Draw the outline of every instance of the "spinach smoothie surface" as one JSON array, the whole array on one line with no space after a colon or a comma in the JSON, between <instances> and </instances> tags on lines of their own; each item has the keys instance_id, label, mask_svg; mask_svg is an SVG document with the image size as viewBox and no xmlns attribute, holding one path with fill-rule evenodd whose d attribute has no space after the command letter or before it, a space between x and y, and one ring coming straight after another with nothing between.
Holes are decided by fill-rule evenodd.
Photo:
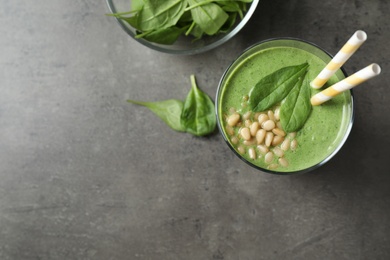
<instances>
[{"instance_id":1,"label":"spinach smoothie surface","mask_svg":"<svg viewBox=\"0 0 390 260\"><path fill-rule=\"evenodd\" d=\"M279 167L276 171L283 172L290 172L299 171L313 166L324 160L328 156L338 147L343 138L351 118L350 95L348 91L319 106L314 106L307 120L304 125L297 133L298 148L294 151L287 151L284 156L290 164L286 167ZM230 108L236 108L242 114L250 109L241 107L243 97L248 94L251 88L262 78L275 71L287 66L292 66L301 64L306 62L310 65L306 76L311 80L315 78L322 69L326 66L327 62L308 52L297 48L289 47L273 47L255 53L240 62L233 70L228 72L221 91L220 99L218 103L218 112L220 115L227 114ZM262 160L257 160L250 159L248 153L240 154L249 162L263 168L267 169L267 164ZM344 77L338 78L335 74L327 83L323 89L339 81ZM226 123L221 115L220 122L223 126L225 131ZM321 90L310 89L312 96ZM231 143L233 147L237 147Z\"/></svg>"}]
</instances>

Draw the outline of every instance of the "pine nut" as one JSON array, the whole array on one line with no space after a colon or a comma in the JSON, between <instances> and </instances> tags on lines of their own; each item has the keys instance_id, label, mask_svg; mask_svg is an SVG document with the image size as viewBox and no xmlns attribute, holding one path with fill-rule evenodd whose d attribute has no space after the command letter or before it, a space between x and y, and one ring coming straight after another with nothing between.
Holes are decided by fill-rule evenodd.
<instances>
[{"instance_id":1,"label":"pine nut","mask_svg":"<svg viewBox=\"0 0 390 260\"><path fill-rule=\"evenodd\" d=\"M234 144L238 144L239 140L236 136L234 136L231 138L231 142Z\"/></svg>"},{"instance_id":2,"label":"pine nut","mask_svg":"<svg viewBox=\"0 0 390 260\"><path fill-rule=\"evenodd\" d=\"M290 134L289 132L289 136L291 139L295 138L297 133L295 132L291 132Z\"/></svg>"},{"instance_id":3,"label":"pine nut","mask_svg":"<svg viewBox=\"0 0 390 260\"><path fill-rule=\"evenodd\" d=\"M245 120L249 119L251 115L251 111L246 112L243 116L244 121Z\"/></svg>"},{"instance_id":4,"label":"pine nut","mask_svg":"<svg viewBox=\"0 0 390 260\"><path fill-rule=\"evenodd\" d=\"M233 127L232 127L229 125L226 126L226 132L229 133L227 134L231 136L234 135L234 131Z\"/></svg>"},{"instance_id":5,"label":"pine nut","mask_svg":"<svg viewBox=\"0 0 390 260\"><path fill-rule=\"evenodd\" d=\"M274 127L275 129L275 122L272 120L268 120L262 123L262 128L266 130L267 131L269 131L273 129Z\"/></svg>"},{"instance_id":6,"label":"pine nut","mask_svg":"<svg viewBox=\"0 0 390 260\"><path fill-rule=\"evenodd\" d=\"M267 148L265 145L258 145L257 148L261 154L265 155L265 154L269 152L268 146Z\"/></svg>"},{"instance_id":7,"label":"pine nut","mask_svg":"<svg viewBox=\"0 0 390 260\"><path fill-rule=\"evenodd\" d=\"M243 144L247 146L255 145L257 142L255 138L251 138L250 140L244 140Z\"/></svg>"},{"instance_id":8,"label":"pine nut","mask_svg":"<svg viewBox=\"0 0 390 260\"><path fill-rule=\"evenodd\" d=\"M297 146L298 148L298 143L296 139L295 139L291 141L290 148L292 151L296 150Z\"/></svg>"},{"instance_id":9,"label":"pine nut","mask_svg":"<svg viewBox=\"0 0 390 260\"><path fill-rule=\"evenodd\" d=\"M228 115L227 114L223 114L223 118L227 123Z\"/></svg>"},{"instance_id":10,"label":"pine nut","mask_svg":"<svg viewBox=\"0 0 390 260\"><path fill-rule=\"evenodd\" d=\"M263 129L261 129L257 131L256 136L257 144L262 144L264 141L266 135L266 131Z\"/></svg>"},{"instance_id":11,"label":"pine nut","mask_svg":"<svg viewBox=\"0 0 390 260\"><path fill-rule=\"evenodd\" d=\"M233 113L233 114L228 117L227 124L230 126L235 126L240 120L240 115L236 112Z\"/></svg>"},{"instance_id":12,"label":"pine nut","mask_svg":"<svg viewBox=\"0 0 390 260\"><path fill-rule=\"evenodd\" d=\"M248 140L250 140L251 136L250 131L248 127L243 127L242 129L241 127L240 134L241 135L243 139Z\"/></svg>"},{"instance_id":13,"label":"pine nut","mask_svg":"<svg viewBox=\"0 0 390 260\"><path fill-rule=\"evenodd\" d=\"M259 128L259 123L257 122L253 122L250 126L250 132L252 136L256 136L256 134Z\"/></svg>"},{"instance_id":14,"label":"pine nut","mask_svg":"<svg viewBox=\"0 0 390 260\"><path fill-rule=\"evenodd\" d=\"M270 109L267 113L270 120L275 121L276 121L274 114L275 113L271 110Z\"/></svg>"},{"instance_id":15,"label":"pine nut","mask_svg":"<svg viewBox=\"0 0 390 260\"><path fill-rule=\"evenodd\" d=\"M284 155L284 152L281 148L277 147L274 147L273 152L276 156L281 157L285 156Z\"/></svg>"},{"instance_id":16,"label":"pine nut","mask_svg":"<svg viewBox=\"0 0 390 260\"><path fill-rule=\"evenodd\" d=\"M281 166L286 167L289 165L288 161L284 158L279 158L278 161Z\"/></svg>"},{"instance_id":17,"label":"pine nut","mask_svg":"<svg viewBox=\"0 0 390 260\"><path fill-rule=\"evenodd\" d=\"M270 163L273 161L274 155L272 152L268 152L265 156L264 161L265 159L265 163L269 164Z\"/></svg>"},{"instance_id":18,"label":"pine nut","mask_svg":"<svg viewBox=\"0 0 390 260\"><path fill-rule=\"evenodd\" d=\"M273 130L272 128L272 132L276 135L281 136L283 137L286 136L286 133L282 130L278 128L274 128Z\"/></svg>"},{"instance_id":19,"label":"pine nut","mask_svg":"<svg viewBox=\"0 0 390 260\"><path fill-rule=\"evenodd\" d=\"M280 119L280 107L276 107L274 113L275 119L279 121Z\"/></svg>"},{"instance_id":20,"label":"pine nut","mask_svg":"<svg viewBox=\"0 0 390 260\"><path fill-rule=\"evenodd\" d=\"M266 135L265 140L265 144L268 148L272 143L272 141L274 137L274 134L271 132L267 132Z\"/></svg>"},{"instance_id":21,"label":"pine nut","mask_svg":"<svg viewBox=\"0 0 390 260\"><path fill-rule=\"evenodd\" d=\"M249 157L252 159L256 159L256 152L254 148L249 148L248 153L249 153Z\"/></svg>"},{"instance_id":22,"label":"pine nut","mask_svg":"<svg viewBox=\"0 0 390 260\"><path fill-rule=\"evenodd\" d=\"M249 119L248 119L246 120L245 121L245 125L246 127L250 127L250 126L252 123L253 122Z\"/></svg>"},{"instance_id":23,"label":"pine nut","mask_svg":"<svg viewBox=\"0 0 390 260\"><path fill-rule=\"evenodd\" d=\"M261 124L270 119L268 117L266 114L263 113L258 116L258 120L259 124Z\"/></svg>"},{"instance_id":24,"label":"pine nut","mask_svg":"<svg viewBox=\"0 0 390 260\"><path fill-rule=\"evenodd\" d=\"M277 122L276 123L276 127L282 130L283 129L282 125L280 121L279 121Z\"/></svg>"},{"instance_id":25,"label":"pine nut","mask_svg":"<svg viewBox=\"0 0 390 260\"><path fill-rule=\"evenodd\" d=\"M238 152L241 154L245 154L245 148L241 145L237 147Z\"/></svg>"},{"instance_id":26,"label":"pine nut","mask_svg":"<svg viewBox=\"0 0 390 260\"><path fill-rule=\"evenodd\" d=\"M263 113L259 112L256 112L254 116L254 119L257 120L258 120L259 116Z\"/></svg>"},{"instance_id":27,"label":"pine nut","mask_svg":"<svg viewBox=\"0 0 390 260\"><path fill-rule=\"evenodd\" d=\"M286 138L281 145L281 149L285 151L289 150L290 146L290 139Z\"/></svg>"},{"instance_id":28,"label":"pine nut","mask_svg":"<svg viewBox=\"0 0 390 260\"><path fill-rule=\"evenodd\" d=\"M248 95L244 95L246 96L243 96L242 100L244 101L248 101L249 100L249 96Z\"/></svg>"},{"instance_id":29,"label":"pine nut","mask_svg":"<svg viewBox=\"0 0 390 260\"><path fill-rule=\"evenodd\" d=\"M270 164L268 167L268 169L274 170L272 169L276 169L280 166L277 164Z\"/></svg>"},{"instance_id":30,"label":"pine nut","mask_svg":"<svg viewBox=\"0 0 390 260\"><path fill-rule=\"evenodd\" d=\"M273 139L271 144L273 145L271 146L276 146L282 143L284 139L284 137L277 135L275 135Z\"/></svg>"}]
</instances>

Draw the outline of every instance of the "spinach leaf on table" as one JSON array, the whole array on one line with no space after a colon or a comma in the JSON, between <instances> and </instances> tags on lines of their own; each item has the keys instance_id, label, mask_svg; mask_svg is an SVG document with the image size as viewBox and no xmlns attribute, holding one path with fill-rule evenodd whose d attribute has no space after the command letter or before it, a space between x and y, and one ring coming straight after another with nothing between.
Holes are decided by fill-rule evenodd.
<instances>
[{"instance_id":1,"label":"spinach leaf on table","mask_svg":"<svg viewBox=\"0 0 390 260\"><path fill-rule=\"evenodd\" d=\"M285 67L278 70L268 75L263 78L250 90L248 104L250 109L256 112L263 111L282 101L296 84L300 77L301 77L305 74L308 67L308 63L302 63L304 64L293 66Z\"/></svg>"},{"instance_id":2,"label":"spinach leaf on table","mask_svg":"<svg viewBox=\"0 0 390 260\"><path fill-rule=\"evenodd\" d=\"M181 116L181 122L187 132L197 136L201 136L209 134L213 132L216 126L216 117L213 102L207 94L203 92L198 88L196 83L195 76L191 74L191 84L192 86L190 91L186 98Z\"/></svg>"},{"instance_id":3,"label":"spinach leaf on table","mask_svg":"<svg viewBox=\"0 0 390 260\"><path fill-rule=\"evenodd\" d=\"M185 101L175 99L153 102L147 102L132 100L128 100L128 102L146 107L149 109L161 119L170 127L174 130L182 132L186 132L198 136L203 136L212 133L216 127L216 116L214 112L214 104L210 97L196 86L195 76L191 74L191 89L189 92Z\"/></svg>"},{"instance_id":4,"label":"spinach leaf on table","mask_svg":"<svg viewBox=\"0 0 390 260\"><path fill-rule=\"evenodd\" d=\"M154 102L145 102L132 100L128 100L128 102L139 105L147 107L161 119L170 127L174 130L183 132L185 130L182 125L180 120L180 116L183 108L183 102L179 100L175 99L171 99L169 100L160 101Z\"/></svg>"}]
</instances>

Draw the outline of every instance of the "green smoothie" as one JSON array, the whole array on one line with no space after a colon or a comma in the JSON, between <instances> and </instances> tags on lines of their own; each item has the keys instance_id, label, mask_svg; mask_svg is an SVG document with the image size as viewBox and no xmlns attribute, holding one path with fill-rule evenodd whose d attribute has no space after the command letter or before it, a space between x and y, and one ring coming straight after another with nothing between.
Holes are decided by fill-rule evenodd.
<instances>
[{"instance_id":1,"label":"green smoothie","mask_svg":"<svg viewBox=\"0 0 390 260\"><path fill-rule=\"evenodd\" d=\"M245 146L245 152L237 149L246 141L241 139L232 141L231 129L226 122L232 108L238 112L241 116L247 113L248 109L243 103L251 88L263 77L283 67L297 65L307 62L309 67L306 77L313 80L331 59L328 55L316 47L307 43L293 40L274 41L266 42L264 47L255 47L246 52L232 64L221 81L217 95L217 110L219 125L225 139L242 159L258 168L273 172L286 173L299 172L314 168L326 162L339 150L349 134L352 125L353 109L351 93L348 91L319 106L313 106L311 113L304 126L293 135L286 133L285 139L289 138L298 145L294 149L286 149L282 156L288 163L281 165L277 164L279 156L274 156L271 162L266 162L263 155L258 151L256 143ZM340 69L328 82L323 89L343 79L345 76ZM312 95L321 91L311 89ZM250 150L251 146L256 151L254 156ZM252 112L251 121L257 121ZM236 127L235 134L240 130ZM268 150L273 150L272 145Z\"/></svg>"}]
</instances>

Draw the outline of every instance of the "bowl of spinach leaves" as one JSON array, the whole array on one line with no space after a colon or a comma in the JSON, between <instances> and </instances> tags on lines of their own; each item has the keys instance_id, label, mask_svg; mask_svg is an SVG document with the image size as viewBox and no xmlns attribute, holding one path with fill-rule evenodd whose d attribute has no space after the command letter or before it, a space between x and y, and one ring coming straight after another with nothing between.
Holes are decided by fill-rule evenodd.
<instances>
[{"instance_id":1,"label":"bowl of spinach leaves","mask_svg":"<svg viewBox=\"0 0 390 260\"><path fill-rule=\"evenodd\" d=\"M112 0L106 0L110 11L108 15L113 17L119 24L122 29L131 37L140 43L152 49L163 52L173 54L188 54L186 55L201 53L212 49L224 43L233 37L242 29L252 16L260 0L232 0L228 1L214 0Z\"/></svg>"}]
</instances>

